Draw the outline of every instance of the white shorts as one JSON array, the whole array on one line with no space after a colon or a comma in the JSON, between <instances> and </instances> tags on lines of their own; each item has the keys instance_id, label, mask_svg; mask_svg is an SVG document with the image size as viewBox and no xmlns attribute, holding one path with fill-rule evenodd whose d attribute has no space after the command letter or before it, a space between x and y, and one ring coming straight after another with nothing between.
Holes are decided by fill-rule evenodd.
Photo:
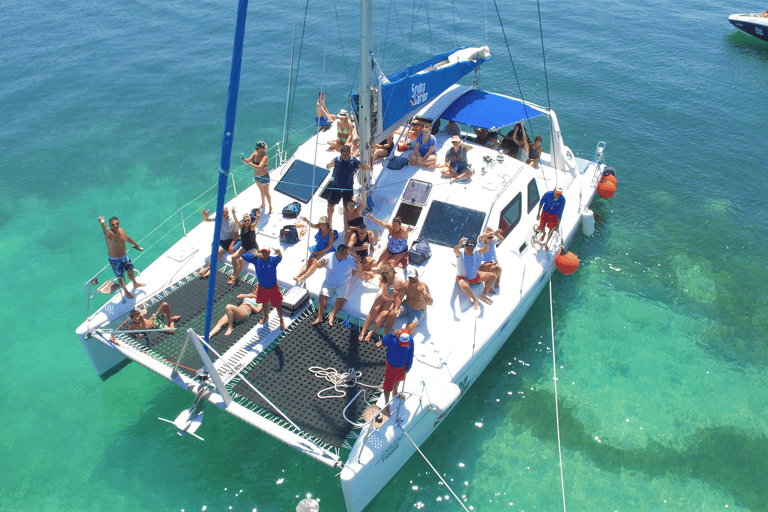
<instances>
[{"instance_id":1,"label":"white shorts","mask_svg":"<svg viewBox=\"0 0 768 512\"><path fill-rule=\"evenodd\" d=\"M325 281L321 288L320 295L325 296L332 299L337 299L339 298L346 299L349 293L351 282L347 281L336 286L328 286Z\"/></svg>"}]
</instances>

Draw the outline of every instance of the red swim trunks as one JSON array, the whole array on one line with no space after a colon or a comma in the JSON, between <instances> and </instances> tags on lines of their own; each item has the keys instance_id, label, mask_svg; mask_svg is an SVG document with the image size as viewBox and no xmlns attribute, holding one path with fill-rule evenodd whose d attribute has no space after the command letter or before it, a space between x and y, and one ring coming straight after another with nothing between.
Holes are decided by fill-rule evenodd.
<instances>
[{"instance_id":1,"label":"red swim trunks","mask_svg":"<svg viewBox=\"0 0 768 512\"><path fill-rule=\"evenodd\" d=\"M268 289L263 288L259 283L256 295L256 302L262 304L267 302L271 303L273 307L278 307L281 303L283 298L278 285Z\"/></svg>"},{"instance_id":2,"label":"red swim trunks","mask_svg":"<svg viewBox=\"0 0 768 512\"><path fill-rule=\"evenodd\" d=\"M478 272L478 275L473 279L469 279L463 276L457 276L456 279L457 281L464 280L470 283L471 284L475 284L479 282L480 278L480 274Z\"/></svg>"},{"instance_id":3,"label":"red swim trunks","mask_svg":"<svg viewBox=\"0 0 768 512\"><path fill-rule=\"evenodd\" d=\"M383 384L383 390L389 392L393 391L394 383L396 382L400 382L405 379L406 371L406 367L398 368L390 366L389 363L386 363L384 383Z\"/></svg>"},{"instance_id":4,"label":"red swim trunks","mask_svg":"<svg viewBox=\"0 0 768 512\"><path fill-rule=\"evenodd\" d=\"M540 223L538 228L543 230L545 225L551 229L555 229L559 221L558 215L543 211L541 215Z\"/></svg>"}]
</instances>

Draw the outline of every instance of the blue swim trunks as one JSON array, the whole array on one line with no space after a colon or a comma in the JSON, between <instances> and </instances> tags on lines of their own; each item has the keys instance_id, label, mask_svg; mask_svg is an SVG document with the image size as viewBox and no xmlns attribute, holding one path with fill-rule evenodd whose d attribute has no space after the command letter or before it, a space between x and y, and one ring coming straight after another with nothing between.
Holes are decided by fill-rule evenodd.
<instances>
[{"instance_id":1,"label":"blue swim trunks","mask_svg":"<svg viewBox=\"0 0 768 512\"><path fill-rule=\"evenodd\" d=\"M318 128L323 126L327 125L329 121L328 120L326 116L321 116L323 117L316 117L316 125Z\"/></svg>"},{"instance_id":2,"label":"blue swim trunks","mask_svg":"<svg viewBox=\"0 0 768 512\"><path fill-rule=\"evenodd\" d=\"M270 178L268 173L263 176L254 176L254 182L262 184L269 184L270 182Z\"/></svg>"},{"instance_id":3,"label":"blue swim trunks","mask_svg":"<svg viewBox=\"0 0 768 512\"><path fill-rule=\"evenodd\" d=\"M107 257L117 278L122 278L126 271L133 270L134 266L130 259L125 255L121 258L117 258Z\"/></svg>"}]
</instances>

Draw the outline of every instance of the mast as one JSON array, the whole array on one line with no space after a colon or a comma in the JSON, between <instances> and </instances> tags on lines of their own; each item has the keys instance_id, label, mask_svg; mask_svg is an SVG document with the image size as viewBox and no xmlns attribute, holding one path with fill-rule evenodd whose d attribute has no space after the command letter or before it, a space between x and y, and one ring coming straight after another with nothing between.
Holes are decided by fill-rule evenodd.
<instances>
[{"instance_id":1,"label":"mast","mask_svg":"<svg viewBox=\"0 0 768 512\"><path fill-rule=\"evenodd\" d=\"M360 141L360 160L372 167L372 150L371 143L372 139L371 128L371 99L372 87L371 79L374 64L371 44L372 22L372 11L371 0L361 0L361 60L358 115L359 119ZM371 180L371 170L361 172L361 185L370 195Z\"/></svg>"}]
</instances>

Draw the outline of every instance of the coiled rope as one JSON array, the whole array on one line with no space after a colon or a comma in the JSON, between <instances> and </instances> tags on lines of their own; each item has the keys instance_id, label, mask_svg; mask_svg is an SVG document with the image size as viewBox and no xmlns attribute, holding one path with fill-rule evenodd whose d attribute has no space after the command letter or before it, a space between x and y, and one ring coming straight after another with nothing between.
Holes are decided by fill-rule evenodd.
<instances>
[{"instance_id":1,"label":"coiled rope","mask_svg":"<svg viewBox=\"0 0 768 512\"><path fill-rule=\"evenodd\" d=\"M340 373L334 368L325 368L314 366L308 368L316 377L324 379L332 384L332 385L319 391L316 396L321 399L338 398L342 398L346 396L346 388L351 388L357 385L373 389L377 389L380 387L368 385L357 381L362 376L362 372L358 371L350 367L346 373ZM335 392L335 394L324 394L331 391Z\"/></svg>"}]
</instances>

